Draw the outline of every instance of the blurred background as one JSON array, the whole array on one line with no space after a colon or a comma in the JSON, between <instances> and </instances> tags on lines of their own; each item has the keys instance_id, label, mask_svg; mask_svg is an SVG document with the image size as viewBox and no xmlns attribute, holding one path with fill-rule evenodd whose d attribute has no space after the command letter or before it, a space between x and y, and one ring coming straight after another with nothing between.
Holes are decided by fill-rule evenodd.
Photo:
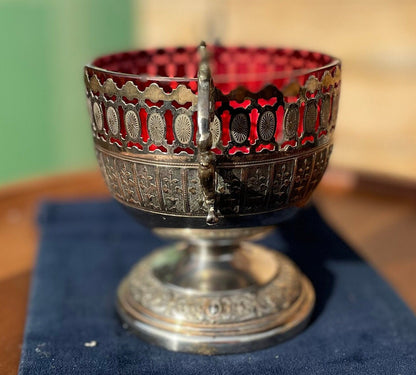
<instances>
[{"instance_id":1,"label":"blurred background","mask_svg":"<svg viewBox=\"0 0 416 375\"><path fill-rule=\"evenodd\" d=\"M82 66L98 55L121 50L172 45L196 45L203 39L209 42L219 41L223 44L279 45L313 49L327 52L341 58L343 62L343 84L334 151L331 167L416 181L416 136L414 98L416 90L416 2L411 0L328 0L279 2L275 1L199 0L156 1L134 0L111 1L107 0L0 0L0 42L1 48L0 69L1 73L0 112L1 145L0 152L0 186L46 175L95 168L95 163L83 88Z\"/></svg>"},{"instance_id":2,"label":"blurred background","mask_svg":"<svg viewBox=\"0 0 416 375\"><path fill-rule=\"evenodd\" d=\"M83 86L83 66L96 56L122 50L173 45L198 45L201 40L237 45L279 45L319 50L340 57L343 62L343 81L334 152L323 182L314 194L315 202L332 227L385 277L416 312L416 164L416 107L414 98L416 91L416 0L297 0L287 1L265 0L146 0L0 0L0 244L0 310L0 373L16 373L19 362L30 277L35 260L39 237L36 222L39 202L45 199L63 200L108 198L108 192L97 170Z\"/></svg>"}]
</instances>

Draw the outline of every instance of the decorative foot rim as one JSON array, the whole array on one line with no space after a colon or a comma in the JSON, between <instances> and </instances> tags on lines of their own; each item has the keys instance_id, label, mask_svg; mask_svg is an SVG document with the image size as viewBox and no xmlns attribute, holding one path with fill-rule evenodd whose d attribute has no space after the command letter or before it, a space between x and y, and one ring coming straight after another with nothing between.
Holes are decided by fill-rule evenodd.
<instances>
[{"instance_id":1,"label":"decorative foot rim","mask_svg":"<svg viewBox=\"0 0 416 375\"><path fill-rule=\"evenodd\" d=\"M272 281L264 285L232 290L189 293L189 290L162 284L147 293L148 281L140 278L147 276L143 271L161 252L157 252L138 263L120 285L118 290L117 309L122 320L137 334L146 341L173 351L212 355L239 353L262 349L291 338L303 330L308 323L315 303L315 294L311 283L287 257L279 253L255 245L254 251L272 254L279 263L278 271ZM145 299L153 298L156 307L150 311ZM173 293L188 294L187 298L183 295L178 298L166 298ZM138 282L143 285L143 289L137 289ZM251 316L246 314L252 312Z\"/></svg>"}]
</instances>

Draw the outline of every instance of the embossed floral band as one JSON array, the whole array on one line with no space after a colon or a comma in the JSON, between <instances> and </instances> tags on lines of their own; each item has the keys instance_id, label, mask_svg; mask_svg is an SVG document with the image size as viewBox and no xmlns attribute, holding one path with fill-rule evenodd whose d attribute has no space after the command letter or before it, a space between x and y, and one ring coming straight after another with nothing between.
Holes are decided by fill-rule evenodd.
<instances>
[{"instance_id":1,"label":"embossed floral band","mask_svg":"<svg viewBox=\"0 0 416 375\"><path fill-rule=\"evenodd\" d=\"M285 338L303 328L313 306L314 294L309 282L286 257L254 245L240 245L238 240L264 231L286 218L307 202L323 175L331 153L340 92L341 65L339 60L321 53L290 49L204 46L198 48L169 48L121 53L99 58L85 68L85 85L97 157L101 170L112 195L144 223L162 235L188 239L188 247L176 246L151 255L140 263L120 286L118 306L120 314L142 337L172 349L212 354L242 351L269 345L273 337ZM226 262L221 254L231 255ZM268 271L261 270L268 263Z\"/></svg>"}]
</instances>

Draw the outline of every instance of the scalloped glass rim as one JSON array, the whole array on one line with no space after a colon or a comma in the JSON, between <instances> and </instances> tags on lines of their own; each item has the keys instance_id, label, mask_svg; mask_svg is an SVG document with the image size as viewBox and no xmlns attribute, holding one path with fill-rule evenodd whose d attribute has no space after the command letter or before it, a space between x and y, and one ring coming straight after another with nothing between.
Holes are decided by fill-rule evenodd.
<instances>
[{"instance_id":1,"label":"scalloped glass rim","mask_svg":"<svg viewBox=\"0 0 416 375\"><path fill-rule=\"evenodd\" d=\"M212 73L214 83L228 83L231 77L234 83L243 82L260 81L267 82L280 79L299 77L312 74L323 70L327 70L342 64L340 59L328 54L312 50L300 49L295 49L293 50L303 51L311 53L317 53L328 57L331 61L327 64L313 68L309 68L288 70L284 70L276 72L266 72L242 74L238 73L218 74ZM94 62L104 56L99 56L92 62L85 65L85 67L108 75L139 80L144 82L147 81L170 82L193 82L198 81L197 77L174 76L174 77L143 74L137 74L125 73L118 71L114 71L96 66ZM285 47L276 47L278 48L285 49ZM260 50L262 47L255 47ZM252 46L247 46L247 48L252 48ZM126 51L128 52L135 52L134 51Z\"/></svg>"}]
</instances>

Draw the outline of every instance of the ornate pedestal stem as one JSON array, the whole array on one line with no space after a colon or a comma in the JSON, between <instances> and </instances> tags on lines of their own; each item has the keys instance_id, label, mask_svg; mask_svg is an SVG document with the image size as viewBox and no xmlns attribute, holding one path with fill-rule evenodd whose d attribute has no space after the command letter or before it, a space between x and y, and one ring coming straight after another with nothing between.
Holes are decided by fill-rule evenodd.
<instances>
[{"instance_id":1,"label":"ornate pedestal stem","mask_svg":"<svg viewBox=\"0 0 416 375\"><path fill-rule=\"evenodd\" d=\"M288 258L281 254L258 245L237 240L245 232L238 229L234 231L226 230L164 230L159 231L171 236L192 235L187 243L181 243L156 251L137 264L122 283L118 292L118 310L123 319L143 338L172 350L208 354L236 353L261 348L286 339L303 329L307 322L314 304L314 291L309 281ZM251 234L263 233L266 228L251 228Z\"/></svg>"}]
</instances>

